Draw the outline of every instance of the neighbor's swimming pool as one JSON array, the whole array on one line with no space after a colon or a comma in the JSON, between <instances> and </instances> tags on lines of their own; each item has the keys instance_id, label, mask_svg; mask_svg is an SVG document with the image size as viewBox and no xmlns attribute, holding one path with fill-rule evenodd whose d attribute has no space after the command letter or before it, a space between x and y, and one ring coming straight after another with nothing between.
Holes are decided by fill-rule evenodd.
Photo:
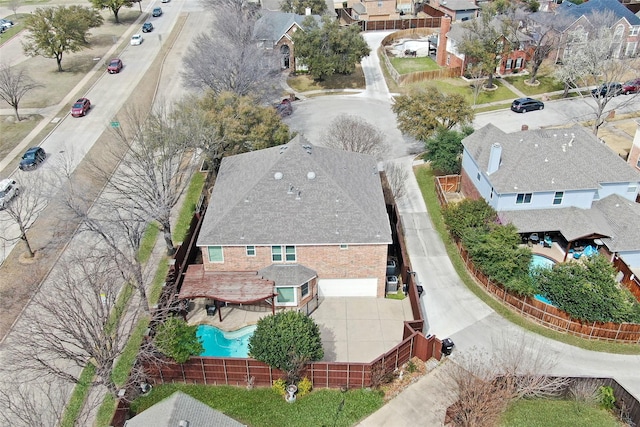
<instances>
[{"instance_id":1,"label":"neighbor's swimming pool","mask_svg":"<svg viewBox=\"0 0 640 427\"><path fill-rule=\"evenodd\" d=\"M200 325L197 329L197 336L202 340L204 351L199 356L218 357L231 357L244 358L248 357L248 345L249 339L253 334L257 326L255 325L248 326L234 331L228 332L223 331L215 327L208 325Z\"/></svg>"},{"instance_id":2,"label":"neighbor's swimming pool","mask_svg":"<svg viewBox=\"0 0 640 427\"><path fill-rule=\"evenodd\" d=\"M537 268L550 268L557 263L553 260L544 256L536 254L532 254L532 259L530 265L530 270ZM539 294L534 295L534 297L537 300L549 305L555 306L552 301L547 298L543 295Z\"/></svg>"}]
</instances>

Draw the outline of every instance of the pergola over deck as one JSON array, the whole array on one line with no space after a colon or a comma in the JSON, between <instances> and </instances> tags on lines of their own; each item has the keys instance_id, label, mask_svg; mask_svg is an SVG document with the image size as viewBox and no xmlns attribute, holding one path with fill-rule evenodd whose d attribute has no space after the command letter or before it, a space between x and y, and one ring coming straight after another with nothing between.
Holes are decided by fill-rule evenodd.
<instances>
[{"instance_id":1,"label":"pergola over deck","mask_svg":"<svg viewBox=\"0 0 640 427\"><path fill-rule=\"evenodd\" d=\"M275 315L275 304L274 281L262 278L257 272L217 272L205 271L203 264L194 264L188 266L179 295L180 299L208 298L214 299L219 315L219 319L222 323L222 317L218 306L218 301L239 304L250 304L271 299L272 311Z\"/></svg>"}]
</instances>

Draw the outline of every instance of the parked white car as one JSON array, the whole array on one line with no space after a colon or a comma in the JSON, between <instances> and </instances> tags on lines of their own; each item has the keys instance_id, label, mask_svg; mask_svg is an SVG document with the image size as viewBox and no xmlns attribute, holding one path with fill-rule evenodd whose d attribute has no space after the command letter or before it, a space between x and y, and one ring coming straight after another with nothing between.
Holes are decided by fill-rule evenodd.
<instances>
[{"instance_id":1,"label":"parked white car","mask_svg":"<svg viewBox=\"0 0 640 427\"><path fill-rule=\"evenodd\" d=\"M13 26L14 25L12 21L4 19L0 19L0 27L1 27L5 30Z\"/></svg>"},{"instance_id":2,"label":"parked white car","mask_svg":"<svg viewBox=\"0 0 640 427\"><path fill-rule=\"evenodd\" d=\"M141 34L134 34L131 38L130 44L133 46L140 45L142 44L143 40L143 38Z\"/></svg>"},{"instance_id":3,"label":"parked white car","mask_svg":"<svg viewBox=\"0 0 640 427\"><path fill-rule=\"evenodd\" d=\"M19 194L19 187L16 181L11 179L4 179L0 181L0 209L5 209L8 204L13 198Z\"/></svg>"}]
</instances>

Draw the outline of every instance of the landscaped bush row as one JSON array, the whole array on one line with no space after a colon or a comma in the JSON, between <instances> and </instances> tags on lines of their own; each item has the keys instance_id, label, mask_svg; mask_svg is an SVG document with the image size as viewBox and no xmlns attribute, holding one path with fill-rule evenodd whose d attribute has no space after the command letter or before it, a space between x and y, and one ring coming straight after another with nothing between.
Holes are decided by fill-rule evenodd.
<instances>
[{"instance_id":1,"label":"landscaped bush row","mask_svg":"<svg viewBox=\"0 0 640 427\"><path fill-rule=\"evenodd\" d=\"M483 200L466 200L461 203L445 206L443 215L450 232L455 238L461 240L475 266L483 273L495 281L502 284L506 289L520 296L532 296L536 294L543 294L559 308L574 318L587 321L640 323L640 305L630 291L615 281L616 272L612 264L600 255L583 258L581 263L560 263L551 268L542 268L529 272L532 253L529 249L520 245L521 239L515 226L499 224L496 212Z\"/></svg>"}]
</instances>

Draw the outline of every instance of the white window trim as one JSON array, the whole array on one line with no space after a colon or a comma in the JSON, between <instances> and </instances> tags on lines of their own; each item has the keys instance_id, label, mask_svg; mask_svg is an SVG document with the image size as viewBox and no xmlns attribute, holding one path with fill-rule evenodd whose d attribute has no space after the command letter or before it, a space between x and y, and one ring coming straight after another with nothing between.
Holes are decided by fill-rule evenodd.
<instances>
[{"instance_id":1,"label":"white window trim","mask_svg":"<svg viewBox=\"0 0 640 427\"><path fill-rule=\"evenodd\" d=\"M280 287L276 286L276 295L274 303L275 302L276 306L289 307L294 307L298 305L299 303L299 296L298 289L301 287L291 286L282 286ZM292 288L294 291L294 301L292 302L280 302L278 301L277 290L279 288Z\"/></svg>"},{"instance_id":2,"label":"white window trim","mask_svg":"<svg viewBox=\"0 0 640 427\"><path fill-rule=\"evenodd\" d=\"M256 246L252 245L247 245L246 247L245 245L245 250L246 256L252 257L256 256L257 251L256 250ZM249 252L249 248L253 248L253 254L250 254Z\"/></svg>"},{"instance_id":3,"label":"white window trim","mask_svg":"<svg viewBox=\"0 0 640 427\"><path fill-rule=\"evenodd\" d=\"M208 259L210 263L224 263L224 250L223 246L217 245L213 245L211 246L207 246L207 259ZM222 260L218 261L213 261L210 259L210 255L209 248L212 247L219 247L222 256Z\"/></svg>"}]
</instances>

